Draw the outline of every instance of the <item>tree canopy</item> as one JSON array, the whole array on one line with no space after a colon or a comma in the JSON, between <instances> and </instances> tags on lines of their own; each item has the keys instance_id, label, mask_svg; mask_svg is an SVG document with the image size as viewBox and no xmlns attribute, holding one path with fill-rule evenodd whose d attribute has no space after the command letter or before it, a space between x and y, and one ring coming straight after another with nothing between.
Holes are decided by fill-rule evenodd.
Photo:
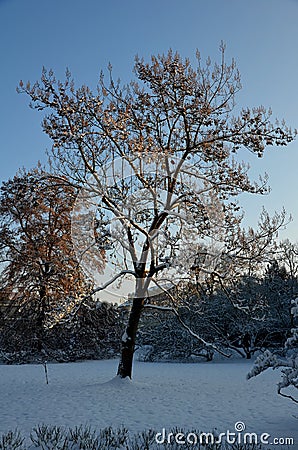
<instances>
[{"instance_id":1,"label":"tree canopy","mask_svg":"<svg viewBox=\"0 0 298 450\"><path fill-rule=\"evenodd\" d=\"M1 289L5 291L9 301L13 306L17 305L20 310L30 310L32 314L30 326L34 327L36 331L36 343L37 347L42 347L42 334L45 323L52 324L70 312L76 301L90 290L76 259L72 246L71 237L70 214L75 197L75 189L61 179L57 180L52 178L45 172L39 168L28 172L24 171L20 172L12 179L3 183L0 189L0 220L1 260L4 266L1 276Z\"/></svg>"}]
</instances>

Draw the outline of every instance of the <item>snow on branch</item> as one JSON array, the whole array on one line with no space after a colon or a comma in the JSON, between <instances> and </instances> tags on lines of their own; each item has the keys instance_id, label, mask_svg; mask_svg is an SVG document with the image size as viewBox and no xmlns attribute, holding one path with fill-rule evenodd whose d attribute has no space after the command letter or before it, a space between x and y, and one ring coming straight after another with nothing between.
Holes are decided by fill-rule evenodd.
<instances>
[{"instance_id":1,"label":"snow on branch","mask_svg":"<svg viewBox=\"0 0 298 450\"><path fill-rule=\"evenodd\" d=\"M166 311L172 312L177 318L179 322L182 326L189 334L208 348L211 348L216 351L222 355L226 357L230 357L232 355L226 353L221 350L215 345L209 342L208 342L192 330L182 319L178 311L174 306L172 307L167 307L156 305L152 305L148 304L144 306L148 308L150 308L149 307ZM164 292L170 299L173 305L175 304L175 300L171 293L167 290L162 287L156 280L152 279L156 286Z\"/></svg>"}]
</instances>

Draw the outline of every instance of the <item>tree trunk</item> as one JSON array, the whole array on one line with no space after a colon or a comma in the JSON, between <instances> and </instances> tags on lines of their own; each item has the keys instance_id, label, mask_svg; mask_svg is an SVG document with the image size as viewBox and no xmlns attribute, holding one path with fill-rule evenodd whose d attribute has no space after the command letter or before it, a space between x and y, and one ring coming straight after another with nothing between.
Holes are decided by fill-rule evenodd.
<instances>
[{"instance_id":1,"label":"tree trunk","mask_svg":"<svg viewBox=\"0 0 298 450\"><path fill-rule=\"evenodd\" d=\"M132 378L132 369L133 359L135 344L136 335L138 328L139 322L143 308L144 304L144 298L134 298L130 313L129 315L128 324L124 333L122 337L121 346L121 355L117 373L122 379L127 377Z\"/></svg>"}]
</instances>

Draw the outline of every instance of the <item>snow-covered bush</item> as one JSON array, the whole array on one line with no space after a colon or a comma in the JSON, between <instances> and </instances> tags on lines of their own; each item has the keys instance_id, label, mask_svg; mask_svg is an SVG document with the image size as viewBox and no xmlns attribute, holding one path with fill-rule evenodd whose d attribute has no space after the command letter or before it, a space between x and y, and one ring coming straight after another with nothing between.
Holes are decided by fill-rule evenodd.
<instances>
[{"instance_id":1,"label":"snow-covered bush","mask_svg":"<svg viewBox=\"0 0 298 450\"><path fill-rule=\"evenodd\" d=\"M0 361L4 363L26 363L39 362L43 360L53 360L61 362L66 361L73 361L83 359L100 359L118 356L119 352L119 341L122 330L122 324L121 317L117 309L114 305L106 303L96 302L90 299L77 306L73 314L65 320L56 323L54 326L45 328L43 334L43 348L41 352L37 351L34 341L34 323L27 320L27 316L23 315L11 323L5 323L0 329Z\"/></svg>"},{"instance_id":2,"label":"snow-covered bush","mask_svg":"<svg viewBox=\"0 0 298 450\"><path fill-rule=\"evenodd\" d=\"M10 431L7 433L0 436L0 450L25 450L25 448L23 444L24 440L23 436L22 438L19 431L15 430L16 431Z\"/></svg>"},{"instance_id":3,"label":"snow-covered bush","mask_svg":"<svg viewBox=\"0 0 298 450\"><path fill-rule=\"evenodd\" d=\"M67 443L67 438L64 431L61 427L53 426L53 427L45 425L40 425L34 428L30 436L31 441L33 445L30 447L34 448L50 450L65 450Z\"/></svg>"},{"instance_id":4,"label":"snow-covered bush","mask_svg":"<svg viewBox=\"0 0 298 450\"><path fill-rule=\"evenodd\" d=\"M61 427L53 426L40 425L34 429L30 436L31 444L29 449L64 450L70 449L75 450L103 450L124 448L128 440L128 430L124 428L114 429L110 427L105 428L97 432L89 426L80 426L68 430Z\"/></svg>"},{"instance_id":5,"label":"snow-covered bush","mask_svg":"<svg viewBox=\"0 0 298 450\"><path fill-rule=\"evenodd\" d=\"M291 335L287 340L285 344L286 357L282 358L268 350L267 350L257 358L253 367L248 375L248 379L258 375L269 368L275 369L281 367L282 378L278 385L278 393L282 396L290 399L297 403L298 403L298 398L296 389L298 389L298 313L298 296L292 302L291 314L293 319L293 327L291 331Z\"/></svg>"},{"instance_id":6,"label":"snow-covered bush","mask_svg":"<svg viewBox=\"0 0 298 450\"><path fill-rule=\"evenodd\" d=\"M93 359L108 358L119 354L119 342L122 331L121 317L115 306L108 303L95 302L91 300L86 300L77 310L75 315L69 320L61 323L57 323L55 327L47 330L46 336L47 350L53 358L59 359L59 351L61 355L61 360Z\"/></svg>"}]
</instances>

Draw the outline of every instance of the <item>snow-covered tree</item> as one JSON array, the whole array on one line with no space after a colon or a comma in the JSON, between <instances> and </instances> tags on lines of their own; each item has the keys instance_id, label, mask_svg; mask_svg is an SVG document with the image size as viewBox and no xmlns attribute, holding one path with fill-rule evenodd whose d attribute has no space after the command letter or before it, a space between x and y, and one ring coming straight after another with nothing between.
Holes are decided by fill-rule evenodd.
<instances>
[{"instance_id":1,"label":"snow-covered tree","mask_svg":"<svg viewBox=\"0 0 298 450\"><path fill-rule=\"evenodd\" d=\"M110 358L119 355L119 344L123 325L117 305L105 302L98 302L90 297L82 302L78 303L66 320L61 320L57 322L51 327L46 329L45 336L45 341L49 358L61 360L94 359Z\"/></svg>"},{"instance_id":2,"label":"snow-covered tree","mask_svg":"<svg viewBox=\"0 0 298 450\"><path fill-rule=\"evenodd\" d=\"M179 318L171 319L171 304L167 299L169 293L164 294L165 298L162 304L167 305L163 310L160 306L152 305L153 299L150 300L151 306L150 317L143 319L140 340L143 345L153 345L152 358L170 346L171 338L167 334L175 334L177 338L177 344L173 346L172 351L167 349L168 354L177 354L177 348L183 348L183 338L185 346L184 358L191 354L200 353L208 357L207 349L220 351L228 355L236 352L243 357L250 358L257 351L273 348L279 349L283 346L284 338L291 328L289 300L281 301L279 294L287 291L287 279L280 283L269 290L267 281L260 277L244 276L244 275L229 283L222 279L206 279L204 283L187 285L176 294L172 303L179 312ZM193 334L185 338L187 326ZM269 297L274 295L274 299Z\"/></svg>"},{"instance_id":3,"label":"snow-covered tree","mask_svg":"<svg viewBox=\"0 0 298 450\"><path fill-rule=\"evenodd\" d=\"M298 403L297 391L298 387L298 296L292 302L291 315L292 313L294 325L291 331L291 336L285 341L285 349L288 357L282 358L268 350L267 350L257 358L253 367L247 377L249 379L260 374L269 368L275 369L277 368L281 368L282 377L280 382L278 384L278 393L282 396L290 399L297 403Z\"/></svg>"},{"instance_id":4,"label":"snow-covered tree","mask_svg":"<svg viewBox=\"0 0 298 450\"><path fill-rule=\"evenodd\" d=\"M0 189L0 217L1 259L3 270L1 274L1 288L7 295L6 303L11 304L12 314L18 317L26 329L19 338L23 340L30 337L35 341L31 344L40 351L43 346L43 335L45 326L60 320L63 316L68 314L78 299L90 290L85 280L78 264L72 247L70 214L75 197L75 189L64 179L55 180L39 168L28 172L22 171L12 179L3 183ZM15 329L15 336L23 332Z\"/></svg>"},{"instance_id":5,"label":"snow-covered tree","mask_svg":"<svg viewBox=\"0 0 298 450\"><path fill-rule=\"evenodd\" d=\"M229 64L225 62L225 48L221 45L221 61L212 65L210 59L203 65L198 52L196 56L196 67L192 67L190 61L171 51L164 55L153 56L148 63L137 57L134 68L135 78L129 85L114 81L110 67L108 83L101 75L95 94L86 85L76 89L68 71L64 82L57 82L52 71L43 71L41 81L33 85L21 82L19 90L28 94L32 101L32 106L44 112L43 128L53 141L52 166L82 188L77 205L82 215L89 209L92 217L79 234L74 226L74 235L84 235L85 250L80 242L77 250L85 264L89 264L87 256L92 243L86 236L98 219L100 223L98 235L107 239L107 273L111 276L97 290L102 289L123 278L134 284L134 293L127 325L122 338L122 350L118 373L121 378L132 376L132 364L138 323L153 284L169 292L169 285L185 280L197 267L201 274L213 271L222 250L229 253L229 242L235 244L240 222L239 209L235 198L240 192L266 193L266 179L256 183L249 179L247 166L232 156L242 147L262 158L266 146L286 145L293 140L294 134L283 122L270 122L271 112L263 107L245 108L233 115L236 94L241 89L240 76L234 61ZM209 249L200 259L202 247Z\"/></svg>"},{"instance_id":6,"label":"snow-covered tree","mask_svg":"<svg viewBox=\"0 0 298 450\"><path fill-rule=\"evenodd\" d=\"M292 242L288 239L280 241L277 251L276 256L278 263L284 267L288 275L289 283L291 286L291 297L294 298L297 291L296 286L298 278L298 242Z\"/></svg>"}]
</instances>

